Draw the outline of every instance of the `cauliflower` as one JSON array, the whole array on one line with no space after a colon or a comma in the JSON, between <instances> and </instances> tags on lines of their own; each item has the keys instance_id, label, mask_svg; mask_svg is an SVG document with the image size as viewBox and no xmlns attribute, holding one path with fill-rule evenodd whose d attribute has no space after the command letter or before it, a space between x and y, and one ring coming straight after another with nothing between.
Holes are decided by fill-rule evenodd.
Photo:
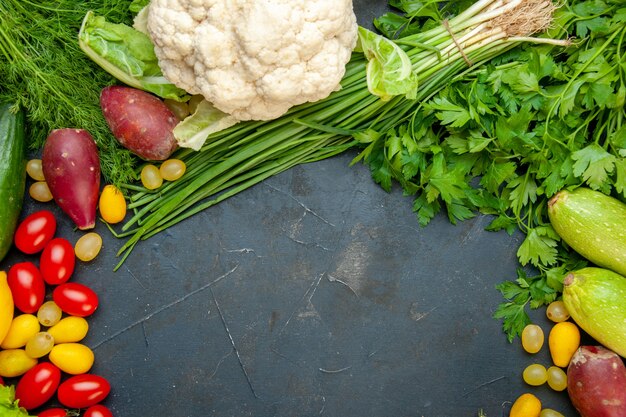
<instances>
[{"instance_id":1,"label":"cauliflower","mask_svg":"<svg viewBox=\"0 0 626 417\"><path fill-rule=\"evenodd\" d=\"M200 94L217 108L239 120L269 120L279 117L294 105L321 100L337 89L357 40L357 24L351 0L152 0L148 6L147 31L155 46L155 51L163 74L170 82L192 94Z\"/></svg>"}]
</instances>

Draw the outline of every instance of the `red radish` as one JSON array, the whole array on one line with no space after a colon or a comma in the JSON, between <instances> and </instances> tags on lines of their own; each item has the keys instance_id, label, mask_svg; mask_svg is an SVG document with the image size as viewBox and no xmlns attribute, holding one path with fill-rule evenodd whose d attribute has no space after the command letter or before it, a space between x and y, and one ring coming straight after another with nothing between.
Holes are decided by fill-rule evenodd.
<instances>
[{"instance_id":1,"label":"red radish","mask_svg":"<svg viewBox=\"0 0 626 417\"><path fill-rule=\"evenodd\" d=\"M111 131L120 144L143 159L150 160L166 160L178 146L173 133L174 127L178 124L179 120L163 101L151 94L138 89L122 86L108 86L103 89L100 96L100 102L103 114Z\"/></svg>"},{"instance_id":2,"label":"red radish","mask_svg":"<svg viewBox=\"0 0 626 417\"><path fill-rule=\"evenodd\" d=\"M65 128L53 130L49 135L44 145L42 157L42 165L44 176L56 203L74 222L81 231L95 227L96 209L98 202L100 183L100 164L97 146L90 133L82 129Z\"/></svg>"},{"instance_id":3,"label":"red radish","mask_svg":"<svg viewBox=\"0 0 626 417\"><path fill-rule=\"evenodd\" d=\"M600 346L582 346L575 353L567 369L568 385L568 393L573 405L583 417L626 417L626 368L620 356L612 351Z\"/></svg>"}]
</instances>

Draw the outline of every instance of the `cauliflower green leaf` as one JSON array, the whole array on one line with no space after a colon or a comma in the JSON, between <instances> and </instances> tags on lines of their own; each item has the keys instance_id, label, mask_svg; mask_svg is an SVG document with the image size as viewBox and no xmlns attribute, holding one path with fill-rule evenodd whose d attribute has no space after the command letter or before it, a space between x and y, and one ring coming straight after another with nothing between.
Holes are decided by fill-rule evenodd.
<instances>
[{"instance_id":1,"label":"cauliflower green leaf","mask_svg":"<svg viewBox=\"0 0 626 417\"><path fill-rule=\"evenodd\" d=\"M97 16L90 11L84 18L79 33L79 46L90 58L102 68L117 79L129 86L147 91L160 97L183 101L189 97L188 93L171 83L163 76L154 51L154 46L147 35L128 25L108 22L104 16Z\"/></svg>"},{"instance_id":2,"label":"cauliflower green leaf","mask_svg":"<svg viewBox=\"0 0 626 417\"><path fill-rule=\"evenodd\" d=\"M0 417L31 417L27 410L19 406L18 402L15 398L15 387L11 385L5 386L0 384Z\"/></svg>"}]
</instances>

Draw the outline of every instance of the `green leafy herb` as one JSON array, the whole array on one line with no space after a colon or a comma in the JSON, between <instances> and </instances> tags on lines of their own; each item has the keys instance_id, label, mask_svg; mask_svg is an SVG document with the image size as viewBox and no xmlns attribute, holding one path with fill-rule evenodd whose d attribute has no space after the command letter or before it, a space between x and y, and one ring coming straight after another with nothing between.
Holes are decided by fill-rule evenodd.
<instances>
[{"instance_id":1,"label":"green leafy herb","mask_svg":"<svg viewBox=\"0 0 626 417\"><path fill-rule=\"evenodd\" d=\"M99 144L103 172L108 179L117 182L126 182L134 178L134 159L129 152L120 148L110 132L101 112L99 104L99 94L102 88L117 81L88 59L78 46L77 35L83 17L90 9L117 21L126 21L130 19L127 2L111 0L94 1L54 0L3 0L0 6L0 101L13 102L26 110L29 143L32 149L40 149L51 129L74 127L87 129Z\"/></svg>"},{"instance_id":2,"label":"green leafy herb","mask_svg":"<svg viewBox=\"0 0 626 417\"><path fill-rule=\"evenodd\" d=\"M525 236L516 254L521 266L516 279L497 286L506 301L496 310L495 317L503 320L503 329L511 341L529 321L526 309L542 306L557 298L562 288L562 277L567 271L580 266L582 261L563 246L547 219L547 200L562 188L583 185L626 199L625 140L626 112L624 106L626 87L626 9L621 1L590 1L566 2L555 16L556 25L546 36L561 38L576 35L572 48L561 48L548 45L526 44L492 60L485 66L469 71L425 102L403 125L394 127L393 131L377 131L361 157L371 168L373 178L388 190L395 181L415 198L414 209L421 225L425 225L443 209L453 223L470 217L477 212L495 215L487 230L521 231ZM378 21L388 33L403 32L413 17L409 12L404 19L387 19ZM398 130L404 132L402 141L396 139Z\"/></svg>"},{"instance_id":3,"label":"green leafy herb","mask_svg":"<svg viewBox=\"0 0 626 417\"><path fill-rule=\"evenodd\" d=\"M322 159L356 146L365 147L355 162L364 161L371 165L374 179L386 189L391 188L393 180L400 182L410 196L417 194L416 209L421 224L426 224L444 205L451 221L467 219L481 206L488 207L497 203L496 199L468 185L468 178L475 173L477 163L487 164L488 157L479 154L488 148L495 131L485 135L476 134L468 155L448 148L440 140L447 125L452 129L465 127L454 117L463 113L465 123L479 119L483 113L495 119L499 116L490 110L489 94L483 92L484 100L474 102L476 108L465 114L457 90L428 106L422 105L456 78L475 71L480 65L526 41L551 42L555 41L527 38L530 34L546 29L555 6L549 1L531 2L534 8L513 10L494 0L481 0L464 10L459 5L469 6L470 2L442 2L442 9L436 8L436 2L428 2L429 6L414 8L415 3L407 1L391 3L410 12L401 32L410 34L392 40L363 29L359 31L361 53L356 51L347 67L340 89L321 101L296 107L279 119L266 122L244 122L212 134L197 153L182 149L176 156L194 168L180 180L162 187L157 194L130 184L127 189L132 191L130 207L137 213L122 227L120 237L130 237L120 250L123 261L137 243L230 196L294 165ZM526 182L527 188L517 190L520 199L531 198L532 183ZM531 26L515 24L522 13L529 13ZM194 122L189 130L204 128ZM446 123L435 127L438 120Z\"/></svg>"}]
</instances>

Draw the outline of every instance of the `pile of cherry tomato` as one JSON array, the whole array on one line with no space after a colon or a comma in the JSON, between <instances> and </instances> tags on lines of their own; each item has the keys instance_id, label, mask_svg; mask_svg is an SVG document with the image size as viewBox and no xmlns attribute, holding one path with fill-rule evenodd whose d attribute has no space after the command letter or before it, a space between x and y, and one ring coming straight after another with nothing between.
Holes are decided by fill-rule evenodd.
<instances>
[{"instance_id":1,"label":"pile of cherry tomato","mask_svg":"<svg viewBox=\"0 0 626 417\"><path fill-rule=\"evenodd\" d=\"M56 236L56 220L52 212L42 209L28 216L19 224L14 237L15 247L25 255L38 257L37 261L25 261L14 264L8 269L7 280L15 310L8 332L0 344L0 378L0 385L15 379L15 394L20 406L30 411L40 409L38 417L63 417L71 415L81 415L85 417L113 417L112 412L102 403L110 392L110 384L104 377L90 373L94 360L94 354L90 348L81 342L88 332L87 318L98 309L98 296L91 288L72 279L77 259L92 260L99 252L102 242L94 232L86 234L73 245L65 238ZM60 407L48 405L55 395Z\"/></svg>"}]
</instances>

